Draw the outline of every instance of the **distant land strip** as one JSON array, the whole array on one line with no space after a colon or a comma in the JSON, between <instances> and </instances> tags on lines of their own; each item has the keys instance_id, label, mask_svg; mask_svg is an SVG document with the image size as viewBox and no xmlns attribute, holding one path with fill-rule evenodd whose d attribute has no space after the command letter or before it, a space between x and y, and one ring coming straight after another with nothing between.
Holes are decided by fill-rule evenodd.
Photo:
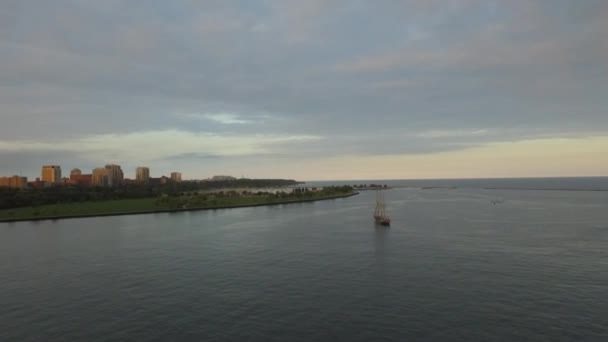
<instances>
[{"instance_id":1,"label":"distant land strip","mask_svg":"<svg viewBox=\"0 0 608 342\"><path fill-rule=\"evenodd\" d=\"M8 219L0 218L0 223L5 223L31 221L37 221L54 220L98 217L117 216L134 215L181 212L196 211L240 208L253 207L270 206L290 204L312 202L344 198L352 197L359 194L359 192L351 192L353 193L334 195L324 197L290 200L269 202L250 204L227 205L184 208L161 209L147 210L143 210L120 212L81 214L31 217L9 218Z\"/></svg>"},{"instance_id":2,"label":"distant land strip","mask_svg":"<svg viewBox=\"0 0 608 342\"><path fill-rule=\"evenodd\" d=\"M388 189L395 188L406 188L428 190L449 189L447 190L462 189L471 189L494 190L502 190L525 191L567 191L586 192L590 191L595 192L608 192L608 189L593 189L571 188L519 188L511 187L513 188L505 187L472 187L440 186L412 186L398 185L389 187ZM367 188L362 190L368 190Z\"/></svg>"},{"instance_id":3,"label":"distant land strip","mask_svg":"<svg viewBox=\"0 0 608 342\"><path fill-rule=\"evenodd\" d=\"M489 187L487 188L482 188L485 190L510 190L531 191L576 191L581 192L586 191L601 192L608 191L608 189L591 189L569 188L513 188L493 187Z\"/></svg>"}]
</instances>

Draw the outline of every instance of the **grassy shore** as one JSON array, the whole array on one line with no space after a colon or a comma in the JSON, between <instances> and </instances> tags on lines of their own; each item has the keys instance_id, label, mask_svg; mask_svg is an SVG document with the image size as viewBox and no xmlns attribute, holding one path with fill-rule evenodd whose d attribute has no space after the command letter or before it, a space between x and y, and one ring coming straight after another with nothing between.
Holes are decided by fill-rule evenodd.
<instances>
[{"instance_id":1,"label":"grassy shore","mask_svg":"<svg viewBox=\"0 0 608 342\"><path fill-rule=\"evenodd\" d=\"M325 194L316 194L300 197L247 196L225 197L185 196L174 198L152 198L130 199L73 203L67 203L0 210L0 222L52 219L76 217L120 215L142 213L181 211L266 205L286 203L292 203L313 201L351 196L357 193L349 193Z\"/></svg>"}]
</instances>

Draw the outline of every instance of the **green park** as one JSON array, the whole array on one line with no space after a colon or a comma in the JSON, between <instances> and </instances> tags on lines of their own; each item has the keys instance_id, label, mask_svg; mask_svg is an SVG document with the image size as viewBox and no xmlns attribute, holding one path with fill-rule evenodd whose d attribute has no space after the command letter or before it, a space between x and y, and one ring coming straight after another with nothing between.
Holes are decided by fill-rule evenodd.
<instances>
[{"instance_id":1,"label":"green park","mask_svg":"<svg viewBox=\"0 0 608 342\"><path fill-rule=\"evenodd\" d=\"M355 194L352 187L345 186L343 187L326 187L312 190L305 188L294 188L287 191L261 191L235 190L207 192L195 191L162 193L152 197L107 199L78 201L61 201L57 203L40 204L36 201L32 205L9 208L0 210L0 221L16 221L95 216L124 215L129 214L199 210L295 203L345 197Z\"/></svg>"}]
</instances>

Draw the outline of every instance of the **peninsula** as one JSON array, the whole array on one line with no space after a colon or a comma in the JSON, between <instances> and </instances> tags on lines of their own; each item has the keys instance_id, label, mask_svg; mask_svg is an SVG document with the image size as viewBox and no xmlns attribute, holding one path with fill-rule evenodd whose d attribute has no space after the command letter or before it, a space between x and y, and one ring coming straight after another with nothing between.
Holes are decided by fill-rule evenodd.
<instances>
[{"instance_id":1,"label":"peninsula","mask_svg":"<svg viewBox=\"0 0 608 342\"><path fill-rule=\"evenodd\" d=\"M351 186L342 186L340 187L306 188L279 189L262 191L240 190L224 190L209 192L196 191L165 193L153 197L131 198L125 197L117 199L93 200L74 202L69 201L50 204L26 206L0 210L0 222L9 222L101 216L124 215L218 209L285 204L333 199L352 196L356 194Z\"/></svg>"}]
</instances>

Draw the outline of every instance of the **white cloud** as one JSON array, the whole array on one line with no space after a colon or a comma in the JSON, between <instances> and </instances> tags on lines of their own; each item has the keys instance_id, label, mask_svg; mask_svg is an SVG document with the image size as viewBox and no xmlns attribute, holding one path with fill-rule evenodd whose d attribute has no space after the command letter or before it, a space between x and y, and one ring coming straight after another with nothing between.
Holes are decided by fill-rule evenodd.
<instances>
[{"instance_id":1,"label":"white cloud","mask_svg":"<svg viewBox=\"0 0 608 342\"><path fill-rule=\"evenodd\" d=\"M205 114L204 117L210 120L223 124L244 124L251 123L251 121L240 118L238 115L229 113L216 113L214 114Z\"/></svg>"},{"instance_id":2,"label":"white cloud","mask_svg":"<svg viewBox=\"0 0 608 342\"><path fill-rule=\"evenodd\" d=\"M485 136L488 135L488 131L485 129L477 129L475 130L431 130L418 133L414 134L415 137L424 138L460 138Z\"/></svg>"},{"instance_id":3,"label":"white cloud","mask_svg":"<svg viewBox=\"0 0 608 342\"><path fill-rule=\"evenodd\" d=\"M259 123L263 123L269 120L277 121L282 119L279 117L266 114L253 114L245 116L228 112L220 112L218 113L198 113L176 114L173 116L175 117L188 120L194 120L213 121L213 122L225 125L241 125Z\"/></svg>"},{"instance_id":4,"label":"white cloud","mask_svg":"<svg viewBox=\"0 0 608 342\"><path fill-rule=\"evenodd\" d=\"M280 147L286 144L297 144L321 140L321 136L305 135L267 134L241 135L222 135L204 132L199 133L175 130L137 132L125 134L103 134L63 140L29 141L0 141L0 151L28 153L35 152L57 152L74 153L88 160L100 162L111 161L115 162L136 161L151 161L188 153L224 156L242 156L273 153Z\"/></svg>"},{"instance_id":5,"label":"white cloud","mask_svg":"<svg viewBox=\"0 0 608 342\"><path fill-rule=\"evenodd\" d=\"M227 125L237 125L253 123L251 122L253 121L245 119L240 116L236 114L230 113L189 113L185 114L176 114L175 117L190 120L196 120L211 121L222 124Z\"/></svg>"}]
</instances>

